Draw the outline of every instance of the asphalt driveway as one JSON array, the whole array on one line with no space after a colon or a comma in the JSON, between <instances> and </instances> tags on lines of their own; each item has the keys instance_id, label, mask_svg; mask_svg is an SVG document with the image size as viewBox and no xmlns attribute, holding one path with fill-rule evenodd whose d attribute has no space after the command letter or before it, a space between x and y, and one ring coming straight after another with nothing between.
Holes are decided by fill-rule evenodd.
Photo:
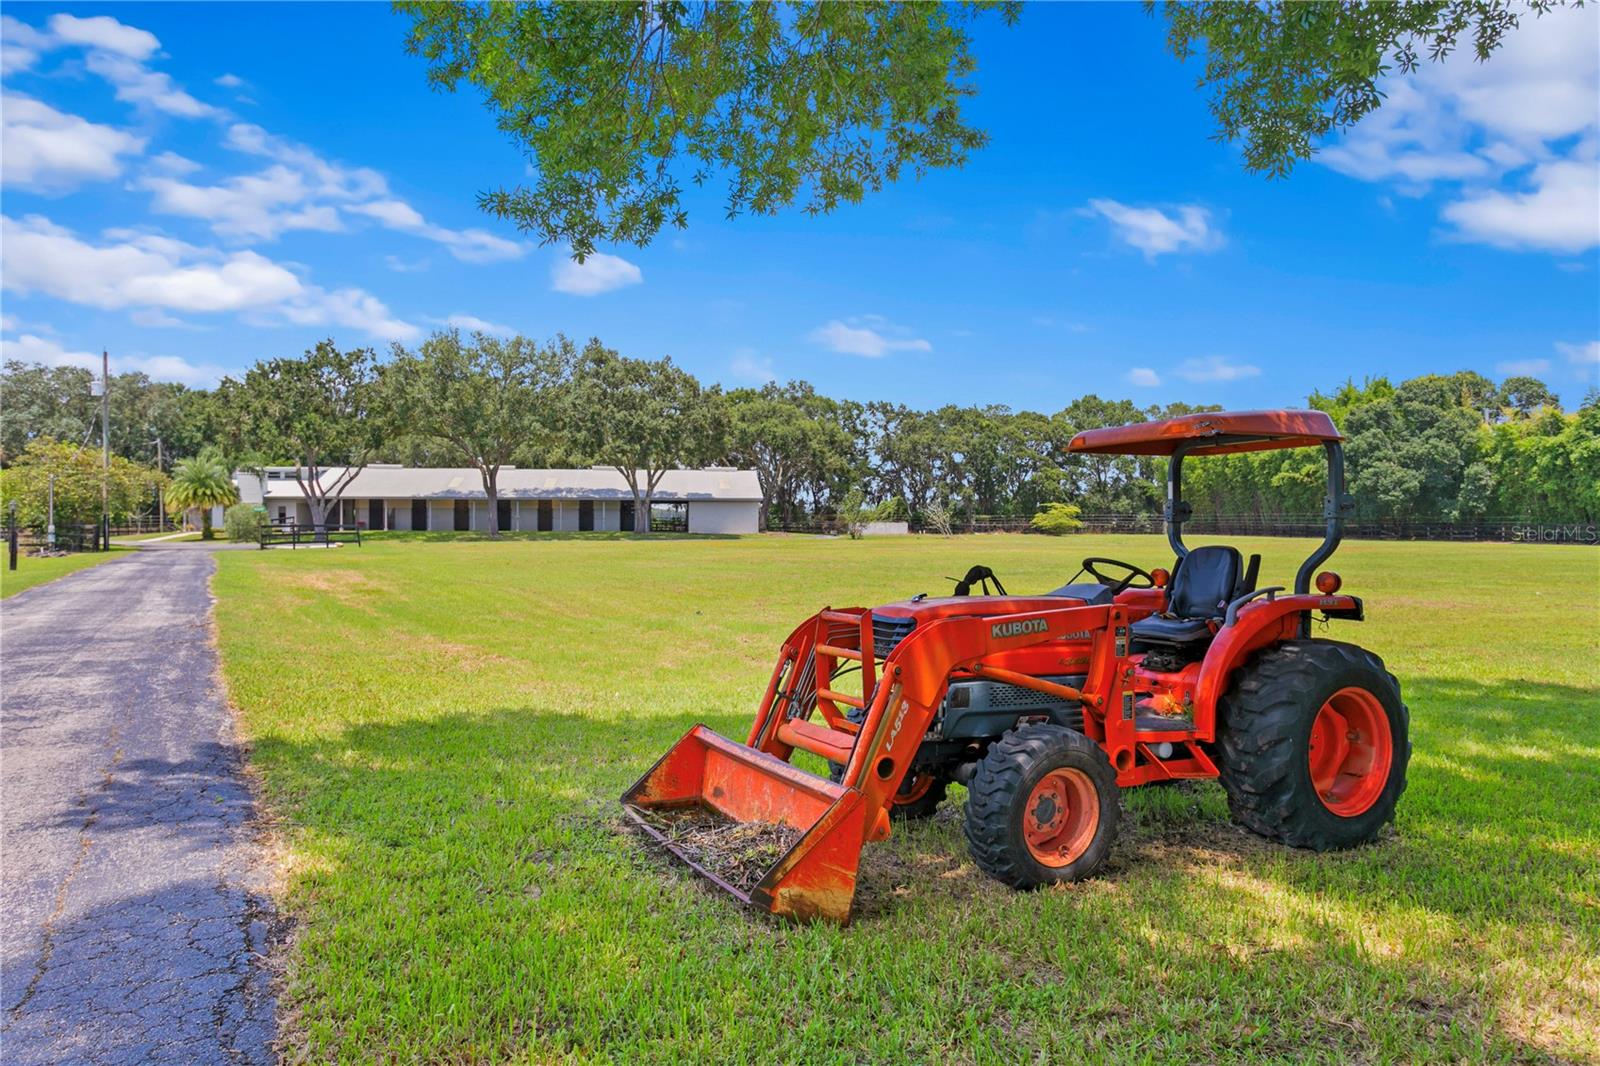
<instances>
[{"instance_id":1,"label":"asphalt driveway","mask_svg":"<svg viewBox=\"0 0 1600 1066\"><path fill-rule=\"evenodd\" d=\"M217 676L208 581L216 560L205 547L175 544L90 568L16 595L0 605L0 1046L8 1066L54 1063L263 1063L273 1061L274 1001L265 957L274 929L260 848L252 830L254 809Z\"/></svg>"}]
</instances>

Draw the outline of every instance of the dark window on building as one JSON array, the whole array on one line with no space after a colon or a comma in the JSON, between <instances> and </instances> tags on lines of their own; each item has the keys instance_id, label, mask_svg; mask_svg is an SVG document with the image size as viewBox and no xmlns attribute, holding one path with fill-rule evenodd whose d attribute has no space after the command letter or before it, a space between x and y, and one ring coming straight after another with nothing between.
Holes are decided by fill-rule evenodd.
<instances>
[{"instance_id":1,"label":"dark window on building","mask_svg":"<svg viewBox=\"0 0 1600 1066\"><path fill-rule=\"evenodd\" d=\"M582 500L579 504L579 531L594 531L594 502L590 500Z\"/></svg>"},{"instance_id":2,"label":"dark window on building","mask_svg":"<svg viewBox=\"0 0 1600 1066\"><path fill-rule=\"evenodd\" d=\"M650 527L652 531L667 532L688 532L688 503L664 503L656 502L651 505Z\"/></svg>"},{"instance_id":3,"label":"dark window on building","mask_svg":"<svg viewBox=\"0 0 1600 1066\"><path fill-rule=\"evenodd\" d=\"M384 501L380 499L369 500L367 525L370 530L380 530L384 528Z\"/></svg>"},{"instance_id":4,"label":"dark window on building","mask_svg":"<svg viewBox=\"0 0 1600 1066\"><path fill-rule=\"evenodd\" d=\"M512 503L508 500L498 500L496 510L498 531L510 531L512 524Z\"/></svg>"},{"instance_id":5,"label":"dark window on building","mask_svg":"<svg viewBox=\"0 0 1600 1066\"><path fill-rule=\"evenodd\" d=\"M411 504L411 526L413 530L427 530L429 525L428 518L428 506L426 500L413 500Z\"/></svg>"},{"instance_id":6,"label":"dark window on building","mask_svg":"<svg viewBox=\"0 0 1600 1066\"><path fill-rule=\"evenodd\" d=\"M469 531L471 526L470 501L458 500L454 502L454 531Z\"/></svg>"},{"instance_id":7,"label":"dark window on building","mask_svg":"<svg viewBox=\"0 0 1600 1066\"><path fill-rule=\"evenodd\" d=\"M635 505L632 500L622 502L620 506L619 529L625 532L635 532Z\"/></svg>"},{"instance_id":8,"label":"dark window on building","mask_svg":"<svg viewBox=\"0 0 1600 1066\"><path fill-rule=\"evenodd\" d=\"M553 530L553 505L551 500L539 500L538 507L537 529L542 532Z\"/></svg>"}]
</instances>

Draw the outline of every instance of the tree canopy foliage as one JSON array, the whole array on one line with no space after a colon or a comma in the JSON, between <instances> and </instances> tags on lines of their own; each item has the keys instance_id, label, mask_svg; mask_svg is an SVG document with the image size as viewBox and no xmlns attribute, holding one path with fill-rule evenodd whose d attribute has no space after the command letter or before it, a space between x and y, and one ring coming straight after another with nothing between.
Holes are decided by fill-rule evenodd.
<instances>
[{"instance_id":1,"label":"tree canopy foliage","mask_svg":"<svg viewBox=\"0 0 1600 1066\"><path fill-rule=\"evenodd\" d=\"M324 526L348 486L393 431L380 402L375 354L369 349L340 350L332 340L324 340L298 358L275 358L256 363L241 380L225 378L218 389L222 409L226 412L227 455L253 457L269 456L296 464L296 478L311 511L313 525Z\"/></svg>"},{"instance_id":2,"label":"tree canopy foliage","mask_svg":"<svg viewBox=\"0 0 1600 1066\"><path fill-rule=\"evenodd\" d=\"M432 84L452 90L464 82L478 89L504 132L527 153L534 168L534 185L485 192L479 206L549 241L568 243L580 258L602 241L647 244L664 225L686 226L683 184L726 178L725 212L771 214L797 203L811 213L831 211L901 177L960 164L988 139L961 114L975 65L965 24L974 7L998 7L1007 21L1015 20L1019 4L958 5L898 3L434 3L406 2L395 5L413 20L407 48L427 60Z\"/></svg>"},{"instance_id":3,"label":"tree canopy foliage","mask_svg":"<svg viewBox=\"0 0 1600 1066\"><path fill-rule=\"evenodd\" d=\"M601 242L648 244L664 226L686 227L685 184L725 183L724 213L772 214L795 205L816 214L859 200L901 177L962 164L989 139L963 116L963 105L977 92L969 21L989 9L1010 26L1022 12L1018 3L797 2L752 4L722 0L610 3L483 2L448 4L403 0L394 6L411 20L406 47L427 62L429 82L450 91L465 83L479 91L499 126L529 158L533 184L483 191L479 207L583 258ZM1465 49L1485 61L1525 17L1539 17L1562 0L1405 0L1393 3L1193 0L1146 5L1167 20L1169 49L1181 60L1198 59L1218 139L1241 142L1247 170L1283 177L1329 134L1357 123L1382 103L1381 77Z\"/></svg>"},{"instance_id":4,"label":"tree canopy foliage","mask_svg":"<svg viewBox=\"0 0 1600 1066\"><path fill-rule=\"evenodd\" d=\"M488 499L489 536L498 536L497 482L501 467L509 464L527 446L552 436L557 410L558 387L576 356L576 348L563 336L544 346L522 336L503 339L479 333L464 341L458 330L437 331L413 352L396 344L390 361L381 368L381 403L396 434L423 436L441 444L452 460L478 470Z\"/></svg>"},{"instance_id":5,"label":"tree canopy foliage","mask_svg":"<svg viewBox=\"0 0 1600 1066\"><path fill-rule=\"evenodd\" d=\"M655 361L626 358L592 339L580 354L564 397L562 427L575 446L598 462L616 470L628 484L634 498L635 532L649 532L651 503L664 473L674 468L702 466L724 455L729 444L722 392L715 386L708 389L666 357Z\"/></svg>"},{"instance_id":6,"label":"tree canopy foliage","mask_svg":"<svg viewBox=\"0 0 1600 1066\"><path fill-rule=\"evenodd\" d=\"M231 467L299 463L318 476L329 508L349 479L344 466L372 461L478 465L471 455L522 466L609 466L621 472L636 493L635 517L643 530L653 493L668 468L722 463L758 471L767 521L780 527L838 518L854 492L863 508L894 500L895 514L924 521L934 511L958 529L972 528L981 515L1027 521L1053 503L1073 504L1085 515L1155 516L1161 511L1165 461L1152 456L1073 455L1066 446L1080 430L1193 413L1192 405L1142 406L1128 400L1085 395L1053 413L954 404L927 411L895 403L831 399L800 381L721 393L668 360L629 360L592 339L581 349L561 336L545 343L438 334L415 353L401 350L382 366L369 351L340 352L328 341L297 359L266 360L212 394L197 392L186 403L227 413L209 424ZM1308 405L1327 412L1346 434L1349 481L1360 522L1377 524L1515 518L1555 523L1600 521L1600 392L1592 391L1575 412L1564 412L1550 388L1537 378L1513 376L1498 384L1475 372L1392 381L1379 377L1311 394ZM1185 487L1197 517L1246 517L1258 524L1320 516L1326 471L1319 452L1302 449L1205 458L1186 465ZM13 373L38 381L43 368L7 367L7 393ZM83 461L98 472L98 455L85 448ZM124 442L139 457L137 439Z\"/></svg>"},{"instance_id":7,"label":"tree canopy foliage","mask_svg":"<svg viewBox=\"0 0 1600 1066\"><path fill-rule=\"evenodd\" d=\"M1201 0L1159 4L1168 21L1168 45L1179 59L1203 58L1199 87L1208 94L1218 139L1241 142L1246 169L1281 178L1314 153L1320 140L1334 131L1349 128L1383 104L1379 80L1390 71L1409 74L1425 59L1440 61L1460 49L1468 47L1477 61L1486 61L1525 17L1537 17L1561 3L1557 0L1406 0L1385 3L1349 2L1312 3L1276 0L1260 3Z\"/></svg>"},{"instance_id":8,"label":"tree canopy foliage","mask_svg":"<svg viewBox=\"0 0 1600 1066\"><path fill-rule=\"evenodd\" d=\"M103 467L101 450L38 435L29 442L0 475L0 503L8 512L12 502L17 505L17 520L20 526L43 530L48 524L52 474L54 478L54 511L57 528L95 523L101 518ZM113 454L106 479L107 500L113 524L153 508L160 489L166 484L167 477L156 469Z\"/></svg>"}]
</instances>

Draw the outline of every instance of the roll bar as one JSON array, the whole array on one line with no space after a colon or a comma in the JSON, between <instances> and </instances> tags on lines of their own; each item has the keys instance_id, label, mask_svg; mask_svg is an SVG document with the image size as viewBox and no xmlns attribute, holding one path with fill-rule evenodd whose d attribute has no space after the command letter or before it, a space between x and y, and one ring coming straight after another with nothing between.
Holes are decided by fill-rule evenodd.
<instances>
[{"instance_id":1,"label":"roll bar","mask_svg":"<svg viewBox=\"0 0 1600 1066\"><path fill-rule=\"evenodd\" d=\"M1325 533L1323 541L1299 567L1294 586L1294 594L1308 594L1314 571L1333 554L1342 540L1345 518L1354 511L1354 499L1347 494L1342 444L1337 440L1322 441L1328 464L1327 492L1324 502ZM1196 448L1212 450L1230 443L1249 441L1248 437L1215 436L1207 439L1179 443L1171 452L1168 469L1167 496L1163 512L1164 523L1169 543L1180 560L1190 553L1182 538L1182 526L1192 515L1192 506L1182 498L1182 469L1185 456Z\"/></svg>"}]
</instances>

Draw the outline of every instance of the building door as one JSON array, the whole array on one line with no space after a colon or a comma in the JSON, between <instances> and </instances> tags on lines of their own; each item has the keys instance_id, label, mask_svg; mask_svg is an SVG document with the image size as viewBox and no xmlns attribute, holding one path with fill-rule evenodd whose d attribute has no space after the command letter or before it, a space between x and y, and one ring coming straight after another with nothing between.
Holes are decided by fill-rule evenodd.
<instances>
[{"instance_id":1,"label":"building door","mask_svg":"<svg viewBox=\"0 0 1600 1066\"><path fill-rule=\"evenodd\" d=\"M497 529L503 532L510 530L512 525L512 503L508 500L497 500L496 514L497 518Z\"/></svg>"},{"instance_id":2,"label":"building door","mask_svg":"<svg viewBox=\"0 0 1600 1066\"><path fill-rule=\"evenodd\" d=\"M539 500L538 505L537 530L542 532L553 531L553 505L551 500Z\"/></svg>"},{"instance_id":3,"label":"building door","mask_svg":"<svg viewBox=\"0 0 1600 1066\"><path fill-rule=\"evenodd\" d=\"M428 506L426 500L413 500L411 504L411 528L415 530L424 531L428 529Z\"/></svg>"},{"instance_id":4,"label":"building door","mask_svg":"<svg viewBox=\"0 0 1600 1066\"><path fill-rule=\"evenodd\" d=\"M635 528L635 506L632 500L620 502L619 529L625 532L633 532Z\"/></svg>"},{"instance_id":5,"label":"building door","mask_svg":"<svg viewBox=\"0 0 1600 1066\"><path fill-rule=\"evenodd\" d=\"M384 501L380 499L369 500L367 525L369 530L380 530L385 528L384 517Z\"/></svg>"},{"instance_id":6,"label":"building door","mask_svg":"<svg viewBox=\"0 0 1600 1066\"><path fill-rule=\"evenodd\" d=\"M454 504L454 531L469 531L471 527L471 513L470 502L466 500L456 500Z\"/></svg>"},{"instance_id":7,"label":"building door","mask_svg":"<svg viewBox=\"0 0 1600 1066\"><path fill-rule=\"evenodd\" d=\"M594 502L590 500L582 500L579 504L579 531L594 531Z\"/></svg>"}]
</instances>

